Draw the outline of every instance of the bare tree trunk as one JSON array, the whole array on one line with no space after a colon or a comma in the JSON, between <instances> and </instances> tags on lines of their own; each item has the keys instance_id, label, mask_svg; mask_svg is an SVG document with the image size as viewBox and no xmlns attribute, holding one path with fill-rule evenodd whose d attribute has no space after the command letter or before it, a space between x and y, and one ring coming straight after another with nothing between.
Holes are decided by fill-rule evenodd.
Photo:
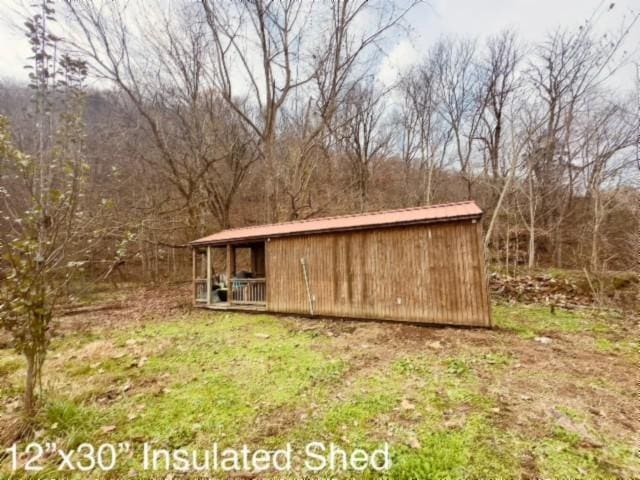
<instances>
[{"instance_id":1,"label":"bare tree trunk","mask_svg":"<svg viewBox=\"0 0 640 480\"><path fill-rule=\"evenodd\" d=\"M368 207L368 184L369 180L368 175L368 168L366 164L361 164L361 169L359 177L359 208L360 212L365 212Z\"/></svg>"},{"instance_id":2,"label":"bare tree trunk","mask_svg":"<svg viewBox=\"0 0 640 480\"><path fill-rule=\"evenodd\" d=\"M563 263L562 259L562 255L563 251L562 252L563 234L562 227L555 227L554 232L554 265L558 268L562 268Z\"/></svg>"},{"instance_id":3,"label":"bare tree trunk","mask_svg":"<svg viewBox=\"0 0 640 480\"><path fill-rule=\"evenodd\" d=\"M529 231L529 243L528 250L529 248L528 257L528 268L531 269L535 266L535 231L533 227L531 227Z\"/></svg>"},{"instance_id":4,"label":"bare tree trunk","mask_svg":"<svg viewBox=\"0 0 640 480\"><path fill-rule=\"evenodd\" d=\"M518 156L514 153L512 160L509 173L506 179L493 212L485 237L485 248L487 248L491 239L496 222L506 195L509 190L516 171Z\"/></svg>"},{"instance_id":5,"label":"bare tree trunk","mask_svg":"<svg viewBox=\"0 0 640 480\"><path fill-rule=\"evenodd\" d=\"M636 198L636 210L638 219L636 233L636 271L640 280L640 195L639 193ZM636 64L636 82L637 104L637 109L638 117L640 117L640 64ZM640 137L638 137L636 145L636 161L639 174L640 172ZM638 282L637 299L638 306L640 304L640 282Z\"/></svg>"},{"instance_id":6,"label":"bare tree trunk","mask_svg":"<svg viewBox=\"0 0 640 480\"><path fill-rule=\"evenodd\" d=\"M25 382L24 401L24 412L26 419L31 419L35 411L35 390L37 382L37 369L36 354L33 352L25 352L25 356L27 361L27 365Z\"/></svg>"},{"instance_id":7,"label":"bare tree trunk","mask_svg":"<svg viewBox=\"0 0 640 480\"><path fill-rule=\"evenodd\" d=\"M518 268L519 256L519 248L520 244L519 240L519 236L520 235L516 234L515 241L515 248L513 264L513 276L516 276Z\"/></svg>"},{"instance_id":8,"label":"bare tree trunk","mask_svg":"<svg viewBox=\"0 0 640 480\"><path fill-rule=\"evenodd\" d=\"M636 272L640 280L640 221L638 221L636 235ZM637 200L636 210L638 213L638 218L640 218L640 195L638 195ZM638 305L640 305L640 281L638 282L637 301ZM638 160L640 168L640 155Z\"/></svg>"},{"instance_id":9,"label":"bare tree trunk","mask_svg":"<svg viewBox=\"0 0 640 480\"><path fill-rule=\"evenodd\" d=\"M599 241L601 218L600 197L599 192L594 192L593 196L594 204L593 223L591 243L591 256L590 261L591 271L596 272L599 270Z\"/></svg>"},{"instance_id":10,"label":"bare tree trunk","mask_svg":"<svg viewBox=\"0 0 640 480\"><path fill-rule=\"evenodd\" d=\"M278 180L278 174L276 170L276 165L274 160L273 147L274 144L271 133L263 140L264 144L264 148L263 153L268 175L265 192L268 209L267 215L270 223L275 223L279 221L278 208L278 194L277 190Z\"/></svg>"},{"instance_id":11,"label":"bare tree trunk","mask_svg":"<svg viewBox=\"0 0 640 480\"><path fill-rule=\"evenodd\" d=\"M510 267L509 263L510 261L510 227L508 219L507 218L506 233L505 246L506 250L505 255L505 266L506 274L509 275L509 271Z\"/></svg>"},{"instance_id":12,"label":"bare tree trunk","mask_svg":"<svg viewBox=\"0 0 640 480\"><path fill-rule=\"evenodd\" d=\"M426 206L431 204L432 188L434 169L434 166L429 166L427 169L428 173L427 174L427 178L425 190L425 202Z\"/></svg>"},{"instance_id":13,"label":"bare tree trunk","mask_svg":"<svg viewBox=\"0 0 640 480\"><path fill-rule=\"evenodd\" d=\"M535 265L535 201L533 187L533 182L531 176L530 176L528 181L529 185L529 223L528 227L529 233L528 260L528 268L532 269Z\"/></svg>"}]
</instances>

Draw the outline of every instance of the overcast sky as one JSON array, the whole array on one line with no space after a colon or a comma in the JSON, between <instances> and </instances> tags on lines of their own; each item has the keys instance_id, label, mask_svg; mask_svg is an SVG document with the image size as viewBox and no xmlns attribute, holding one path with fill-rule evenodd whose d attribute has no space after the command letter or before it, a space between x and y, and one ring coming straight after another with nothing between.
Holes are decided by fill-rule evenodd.
<instances>
[{"instance_id":1,"label":"overcast sky","mask_svg":"<svg viewBox=\"0 0 640 480\"><path fill-rule=\"evenodd\" d=\"M391 47L381 69L380 78L385 82L391 82L399 70L419 60L433 42L442 34L450 34L485 37L507 28L518 30L521 40L534 42L543 38L545 34L559 25L574 29L597 11L601 12L597 24L603 29L617 29L623 20L631 18L634 12L640 11L640 0L617 0L613 9L609 10L610 1L592 0L431 0L412 11L407 20L412 29L411 38L400 41ZM27 79L23 67L29 54L27 41L23 34L9 27L3 20L9 16L16 0L0 0L0 77L9 77L17 79ZM636 59L640 59L640 23L636 25L628 39L627 48L632 52ZM630 85L634 77L634 67L630 66L614 80L621 87Z\"/></svg>"},{"instance_id":2,"label":"overcast sky","mask_svg":"<svg viewBox=\"0 0 640 480\"><path fill-rule=\"evenodd\" d=\"M616 1L613 9L608 9L612 2L599 0L431 0L428 4L420 5L408 19L414 30L409 40L400 41L388 55L381 73L383 80L390 80L398 69L419 60L427 49L443 34L449 34L485 38L507 28L516 30L521 40L532 43L543 39L545 35L559 26L574 29L596 14L596 23L602 31L611 30L618 31L623 22L627 22L640 11L640 0L626 0ZM626 47L636 60L640 60L640 24L637 23L627 39ZM634 66L630 65L614 79L619 84L632 82L634 78Z\"/></svg>"}]
</instances>

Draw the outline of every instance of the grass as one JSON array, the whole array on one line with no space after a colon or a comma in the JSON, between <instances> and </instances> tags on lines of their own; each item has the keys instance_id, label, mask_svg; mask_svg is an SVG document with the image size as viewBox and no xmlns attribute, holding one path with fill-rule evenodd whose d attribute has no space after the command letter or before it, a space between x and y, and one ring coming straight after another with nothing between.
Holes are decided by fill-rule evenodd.
<instances>
[{"instance_id":1,"label":"grass","mask_svg":"<svg viewBox=\"0 0 640 480\"><path fill-rule=\"evenodd\" d=\"M530 338L551 333L581 333L606 334L611 332L613 328L611 324L612 314L604 318L595 312L589 311L569 310L557 309L552 313L549 307L537 305L520 305L516 306L503 304L494 306L493 313L493 318L496 326L510 330L525 338Z\"/></svg>"},{"instance_id":2,"label":"grass","mask_svg":"<svg viewBox=\"0 0 640 480\"><path fill-rule=\"evenodd\" d=\"M371 331L385 332L389 325L363 324L331 336L323 328L305 329L296 321L264 315L222 314L191 312L137 326L75 334L55 339L46 366L47 401L38 417L38 438L55 441L60 448L74 449L84 442L152 442L155 447L205 449L217 441L222 447L280 448L289 441L299 447L310 441L333 442L345 448L375 449L389 443L393 466L382 475L368 469L363 476L371 478L406 479L421 478L446 479L521 478L524 474L552 478L632 478L640 469L640 464L626 435L616 436L615 429L598 431L604 445L596 450L585 445L578 431L556 425L552 418L528 418L529 411L544 410L546 404L525 405L520 397L535 396L540 377L551 373L523 370L522 350L534 336L580 335L580 349L588 338L594 354L632 355L625 342L612 339L612 322L588 312L557 311L553 316L546 307L502 305L493 308L498 331L424 330L422 334L439 335L442 341L460 337L456 345L427 349L422 342L380 340ZM16 400L22 386L22 360L9 350L0 350L0 396L6 405ZM567 405L552 397L553 407L571 420L597 430L599 425L585 406L567 399ZM123 457L107 478L119 478L136 472L138 478L151 478L151 473L142 470L139 453ZM56 463L50 458L35 478L69 478L56 470ZM530 379L531 391L524 395L517 389L519 378ZM606 381L622 391L624 387L613 373ZM554 375L555 381L572 385L574 378ZM7 459L0 466L0 475L9 475ZM292 478L304 473L297 463ZM337 471L335 476L349 478L349 472ZM514 416L522 409L523 418ZM77 473L70 478L85 478Z\"/></svg>"},{"instance_id":3,"label":"grass","mask_svg":"<svg viewBox=\"0 0 640 480\"><path fill-rule=\"evenodd\" d=\"M15 355L8 354L0 358L0 376L5 376L10 374L20 369L23 365L23 360L19 356Z\"/></svg>"},{"instance_id":4,"label":"grass","mask_svg":"<svg viewBox=\"0 0 640 480\"><path fill-rule=\"evenodd\" d=\"M517 462L513 449L508 450L504 448L508 443L512 447L512 442L505 433L494 429L483 415L475 415L468 419L463 427L455 429L424 430L420 436L420 448L413 450L406 448L399 449L396 455L393 467L390 472L390 478L405 479L425 478L434 479L469 478L513 478L518 469Z\"/></svg>"},{"instance_id":5,"label":"grass","mask_svg":"<svg viewBox=\"0 0 640 480\"><path fill-rule=\"evenodd\" d=\"M608 446L607 451L604 455L591 449L581 448L579 444L580 440L576 435L558 429L549 436L533 447L536 455L540 460L540 471L544 478L565 479L599 479L614 480L620 478L637 478L624 472L624 469L620 469L620 464L633 458L633 452L627 447L615 444Z\"/></svg>"}]
</instances>

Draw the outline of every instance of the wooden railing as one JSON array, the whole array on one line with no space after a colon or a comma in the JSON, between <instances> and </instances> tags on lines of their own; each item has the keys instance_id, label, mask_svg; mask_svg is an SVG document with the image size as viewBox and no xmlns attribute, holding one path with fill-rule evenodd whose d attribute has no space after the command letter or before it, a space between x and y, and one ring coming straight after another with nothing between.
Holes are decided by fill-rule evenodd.
<instances>
[{"instance_id":1,"label":"wooden railing","mask_svg":"<svg viewBox=\"0 0 640 480\"><path fill-rule=\"evenodd\" d=\"M232 303L243 304L266 304L266 278L243 279L235 278L232 280L233 284L233 288Z\"/></svg>"},{"instance_id":2,"label":"wooden railing","mask_svg":"<svg viewBox=\"0 0 640 480\"><path fill-rule=\"evenodd\" d=\"M195 289L195 301L198 302L206 303L208 299L207 296L207 279L194 279Z\"/></svg>"}]
</instances>

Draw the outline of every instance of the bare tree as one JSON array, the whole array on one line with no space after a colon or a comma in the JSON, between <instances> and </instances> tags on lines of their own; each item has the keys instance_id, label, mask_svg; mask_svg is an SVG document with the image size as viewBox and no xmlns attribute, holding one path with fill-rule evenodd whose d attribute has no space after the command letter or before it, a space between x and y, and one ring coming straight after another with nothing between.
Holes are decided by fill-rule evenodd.
<instances>
[{"instance_id":1,"label":"bare tree","mask_svg":"<svg viewBox=\"0 0 640 480\"><path fill-rule=\"evenodd\" d=\"M483 175L492 179L487 182L492 190L490 204L486 206L491 215L485 238L485 245L488 246L504 201L509 191L517 169L522 151L530 137L526 130L519 127L519 118L513 107L514 97L522 86L517 74L517 70L521 57L517 43L516 34L512 31L504 31L497 36L489 38L487 42L487 55L479 66L484 83L485 107L482 112L482 125L479 132L480 139L485 148ZM505 142L505 129L510 121L510 141ZM504 155L505 143L509 143L510 155ZM507 118L510 108L512 119Z\"/></svg>"},{"instance_id":2,"label":"bare tree","mask_svg":"<svg viewBox=\"0 0 640 480\"><path fill-rule=\"evenodd\" d=\"M227 104L217 92L211 79L215 76L215 68L208 51L209 41L207 30L201 22L193 21L194 8L187 5L179 5L158 19L150 19L138 26L139 32L133 31L125 6L113 1L104 6L98 2L77 2L67 1L73 23L81 33L76 38L75 46L95 65L98 74L114 83L125 93L146 124L154 149L149 153L143 152L141 158L161 174L183 201L182 207L188 214L191 236L197 233L203 205L222 229L230 226L230 212L233 200L255 159L255 141L227 108Z\"/></svg>"},{"instance_id":3,"label":"bare tree","mask_svg":"<svg viewBox=\"0 0 640 480\"><path fill-rule=\"evenodd\" d=\"M504 31L497 36L489 38L487 42L488 55L480 65L480 69L483 70L482 77L485 83L484 88L486 99L486 105L482 112L483 130L480 135L487 153L487 161L484 168L485 172L489 172L496 181L503 178L508 167L501 163L501 150L505 116L513 96L521 85L517 76L517 71L521 56L517 46L516 34L512 31Z\"/></svg>"},{"instance_id":4,"label":"bare tree","mask_svg":"<svg viewBox=\"0 0 640 480\"><path fill-rule=\"evenodd\" d=\"M540 226L550 235L555 265L562 266L563 222L573 206L578 168L572 163L578 151L574 148L576 137L575 119L588 102L588 97L597 93L598 87L616 71L620 64L617 56L631 27L638 20L637 15L615 36L606 36L602 39L596 39L590 19L576 31L571 32L560 29L551 34L545 42L538 47L528 69L529 81L537 94L544 112L546 126L544 135L540 137L535 157L531 157L533 177L530 182L537 190L534 196L539 200Z\"/></svg>"},{"instance_id":5,"label":"bare tree","mask_svg":"<svg viewBox=\"0 0 640 480\"><path fill-rule=\"evenodd\" d=\"M635 78L636 102L636 118L640 119L640 64L636 64L635 69L636 76ZM640 277L640 220L636 225L635 244L636 266L636 271ZM640 173L640 129L638 129L635 142L636 155L635 156L638 173ZM636 208L637 218L640 218L640 195L636 195ZM637 301L640 303L640 281L638 285ZM639 183L639 190L640 188L640 181Z\"/></svg>"},{"instance_id":6,"label":"bare tree","mask_svg":"<svg viewBox=\"0 0 640 480\"><path fill-rule=\"evenodd\" d=\"M405 166L405 181L408 187L409 179L415 176L413 170L418 169L419 187L415 201L420 204L428 204L432 202L434 186L434 178L437 172L443 169L448 145L452 137L452 130L440 121L438 113L439 107L436 89L436 82L432 59L426 58L424 63L409 71L400 82L400 90L402 98L402 102L400 114L402 130L402 156Z\"/></svg>"},{"instance_id":7,"label":"bare tree","mask_svg":"<svg viewBox=\"0 0 640 480\"><path fill-rule=\"evenodd\" d=\"M640 128L635 131L634 157L637 177L635 185L635 204L633 210L636 217L636 230L629 235L629 240L631 254L635 257L634 268L640 280ZM635 113L636 120L640 122L640 63L636 63L635 66ZM636 301L640 306L640 282L638 282Z\"/></svg>"},{"instance_id":8,"label":"bare tree","mask_svg":"<svg viewBox=\"0 0 640 480\"><path fill-rule=\"evenodd\" d=\"M500 144L499 148L500 156L498 173L501 184L497 199L492 211L485 236L485 247L488 249L505 200L510 193L518 172L525 172L524 185L528 195L533 195L531 189L532 183L530 165L527 161L526 151L533 139L539 135L542 124L539 118L524 108L526 104L523 97L509 102L508 110L501 110ZM529 237L533 242L535 239L535 212L536 202L532 200L529 204L530 209L527 223L530 233ZM533 258L528 261L533 262Z\"/></svg>"},{"instance_id":9,"label":"bare tree","mask_svg":"<svg viewBox=\"0 0 640 480\"><path fill-rule=\"evenodd\" d=\"M317 129L318 118L314 113L314 108L310 99L304 107L294 110L291 114L283 115L282 122L282 130L276 151L279 159L278 171L279 188L285 198L280 210L288 210L286 216L287 220L303 219L316 215L324 211L329 204L335 203L335 196L328 190L326 181L321 180L326 176L330 162L329 153L330 144L329 129Z\"/></svg>"},{"instance_id":10,"label":"bare tree","mask_svg":"<svg viewBox=\"0 0 640 480\"><path fill-rule=\"evenodd\" d=\"M291 0L243 2L216 1L202 0L211 35L217 69L216 84L226 101L259 140L259 150L267 166L267 200L270 221L278 220L281 174L275 154L280 114L286 107L295 108L298 96L307 95L315 99L314 109L318 119L315 127L306 131L307 143L313 143L331 121L340 100L344 98L364 58L389 30L398 25L406 14L416 3L412 1L402 6L375 2L340 0L327 4ZM321 30L315 30L311 23L314 18L328 19ZM357 25L360 19L367 14L370 27L362 31Z\"/></svg>"},{"instance_id":11,"label":"bare tree","mask_svg":"<svg viewBox=\"0 0 640 480\"><path fill-rule=\"evenodd\" d=\"M448 38L440 41L434 48L432 53L439 103L441 107L440 114L451 132L454 145L455 155L460 174L466 183L468 200L472 198L472 193L474 171L472 163L474 151L479 140L478 136L483 114L486 104L486 94L481 72L474 57L476 53L476 42L471 40Z\"/></svg>"},{"instance_id":12,"label":"bare tree","mask_svg":"<svg viewBox=\"0 0 640 480\"><path fill-rule=\"evenodd\" d=\"M365 212L369 206L370 183L374 168L389 152L392 138L391 133L385 123L385 111L384 96L386 92L378 88L372 83L365 86L359 86L352 90L344 105L340 114L341 120L339 127L334 131L340 151L344 153L353 182L357 199L356 203L358 211Z\"/></svg>"},{"instance_id":13,"label":"bare tree","mask_svg":"<svg viewBox=\"0 0 640 480\"><path fill-rule=\"evenodd\" d=\"M620 191L620 182L625 172L629 170L634 159L635 151L636 133L640 127L640 120L633 115L625 114L624 109L614 103L610 103L605 100L603 105L591 104L585 120L583 142L580 148L580 160L582 164L586 198L592 202L592 211L590 269L595 272L599 271L602 265L601 252L601 228Z\"/></svg>"}]
</instances>

